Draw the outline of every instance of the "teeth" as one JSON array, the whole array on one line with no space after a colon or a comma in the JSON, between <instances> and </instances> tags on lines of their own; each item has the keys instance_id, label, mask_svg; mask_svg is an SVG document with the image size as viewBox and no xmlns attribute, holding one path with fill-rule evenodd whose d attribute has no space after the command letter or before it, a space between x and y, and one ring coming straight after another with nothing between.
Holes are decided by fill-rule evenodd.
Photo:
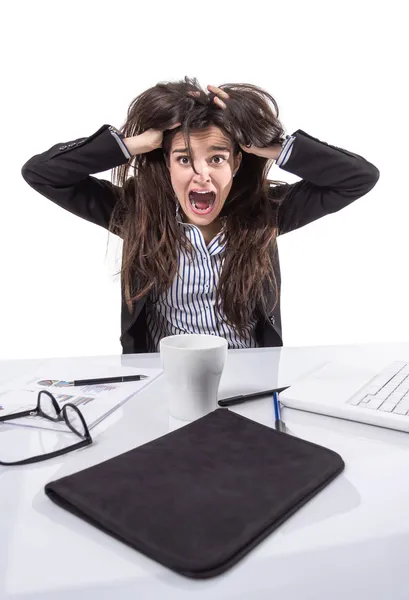
<instances>
[{"instance_id":1,"label":"teeth","mask_svg":"<svg viewBox=\"0 0 409 600\"><path fill-rule=\"evenodd\" d=\"M193 207L197 210L207 210L208 206L206 209L201 209L197 208L195 203L193 200L192 203Z\"/></svg>"},{"instance_id":2,"label":"teeth","mask_svg":"<svg viewBox=\"0 0 409 600\"><path fill-rule=\"evenodd\" d=\"M194 208L199 211L204 211L202 212L206 211L209 207L205 208L206 209L201 209L197 208L194 201L191 202L191 203Z\"/></svg>"}]
</instances>

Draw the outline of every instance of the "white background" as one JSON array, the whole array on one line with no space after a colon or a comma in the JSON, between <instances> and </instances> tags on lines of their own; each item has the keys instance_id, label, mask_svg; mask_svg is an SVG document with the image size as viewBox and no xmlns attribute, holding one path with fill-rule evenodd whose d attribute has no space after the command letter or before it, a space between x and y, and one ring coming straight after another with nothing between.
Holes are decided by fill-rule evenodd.
<instances>
[{"instance_id":1,"label":"white background","mask_svg":"<svg viewBox=\"0 0 409 600\"><path fill-rule=\"evenodd\" d=\"M407 62L409 49L404 2L242 2L91 2L65 2L27 1L1 3L2 35L0 39L3 90L0 98L2 139L1 150L2 176L0 358L45 357L120 353L120 292L118 276L120 249L119 240L101 228L75 217L32 190L21 177L21 167L30 157L60 143L91 135L103 124L123 125L130 100L155 83L196 75L202 86L245 81L264 87L276 98L287 134L299 128L324 141L360 154L377 166L382 176L373 191L344 210L279 239L283 280L282 305L284 344L292 346L409 340L407 264L408 250L408 195L406 181L408 126ZM274 166L269 176L294 183L298 178ZM97 176L110 179L110 171Z\"/></svg>"}]
</instances>

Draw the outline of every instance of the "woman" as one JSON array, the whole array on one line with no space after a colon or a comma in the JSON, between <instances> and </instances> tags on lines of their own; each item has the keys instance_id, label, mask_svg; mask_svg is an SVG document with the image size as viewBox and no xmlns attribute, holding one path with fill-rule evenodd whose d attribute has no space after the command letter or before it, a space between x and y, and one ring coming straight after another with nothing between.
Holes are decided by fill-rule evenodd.
<instances>
[{"instance_id":1,"label":"woman","mask_svg":"<svg viewBox=\"0 0 409 600\"><path fill-rule=\"evenodd\" d=\"M275 98L260 88L247 84L228 84L203 90L194 78L176 82L160 83L141 94L129 105L126 122L120 131L106 124L91 136L57 145L25 162L21 175L31 187L60 206L119 235L123 241L121 280L122 295L121 342L124 354L159 350L159 339L171 334L208 333L226 337L230 348L282 345L280 306L280 273L276 236L303 226L327 214L336 212L370 191L379 179L379 169L359 155L327 144L298 129L292 136L285 136ZM300 177L302 181L292 184L268 180L267 175L274 160L279 167ZM113 168L113 183L91 176Z\"/></svg>"}]
</instances>

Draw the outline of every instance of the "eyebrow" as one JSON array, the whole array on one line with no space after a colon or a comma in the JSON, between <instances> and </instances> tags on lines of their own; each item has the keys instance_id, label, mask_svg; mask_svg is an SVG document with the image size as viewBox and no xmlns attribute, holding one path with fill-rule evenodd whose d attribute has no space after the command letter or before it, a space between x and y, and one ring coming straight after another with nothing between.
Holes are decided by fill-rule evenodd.
<instances>
[{"instance_id":1,"label":"eyebrow","mask_svg":"<svg viewBox=\"0 0 409 600\"><path fill-rule=\"evenodd\" d=\"M207 148L207 151L222 151L231 152L231 148L230 148L226 146L222 146L212 145ZM175 153L187 153L187 148L183 148L185 149L177 149L173 150L172 154Z\"/></svg>"}]
</instances>

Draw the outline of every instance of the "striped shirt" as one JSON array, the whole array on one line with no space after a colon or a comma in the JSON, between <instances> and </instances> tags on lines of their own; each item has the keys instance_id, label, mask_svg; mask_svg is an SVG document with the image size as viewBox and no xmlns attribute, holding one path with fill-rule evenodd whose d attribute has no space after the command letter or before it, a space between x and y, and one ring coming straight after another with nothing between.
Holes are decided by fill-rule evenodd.
<instances>
[{"instance_id":1,"label":"striped shirt","mask_svg":"<svg viewBox=\"0 0 409 600\"><path fill-rule=\"evenodd\" d=\"M178 271L170 289L156 298L148 298L146 307L148 340L148 351L154 352L159 351L159 343L162 338L168 335L199 333L222 336L227 340L229 348L241 348L256 347L254 331L257 320L253 317L248 324L245 336L241 337L226 321L220 306L216 306L216 290L223 264L224 244L222 240L223 230L213 239L207 247L202 234L197 226L183 222L178 218L179 226L183 228L186 236L192 244L194 252L193 260L184 248L178 248Z\"/></svg>"},{"instance_id":2,"label":"striped shirt","mask_svg":"<svg viewBox=\"0 0 409 600\"><path fill-rule=\"evenodd\" d=\"M216 292L224 260L224 251L223 228L207 247L201 232L197 226L183 222L178 210L176 217L178 223L193 246L193 257L183 248L178 248L178 267L176 275L170 288L156 297L152 294L148 297L146 305L147 333L148 352L158 352L160 348L159 343L162 338L170 335L199 333L221 336L227 340L229 349L258 347L255 336L256 316L252 315L245 329L245 333L242 337L227 321L220 304L216 306ZM294 136L287 136L281 152L275 163L280 167L286 163L292 151ZM110 130L127 158L131 158L129 151L116 130Z\"/></svg>"}]
</instances>

